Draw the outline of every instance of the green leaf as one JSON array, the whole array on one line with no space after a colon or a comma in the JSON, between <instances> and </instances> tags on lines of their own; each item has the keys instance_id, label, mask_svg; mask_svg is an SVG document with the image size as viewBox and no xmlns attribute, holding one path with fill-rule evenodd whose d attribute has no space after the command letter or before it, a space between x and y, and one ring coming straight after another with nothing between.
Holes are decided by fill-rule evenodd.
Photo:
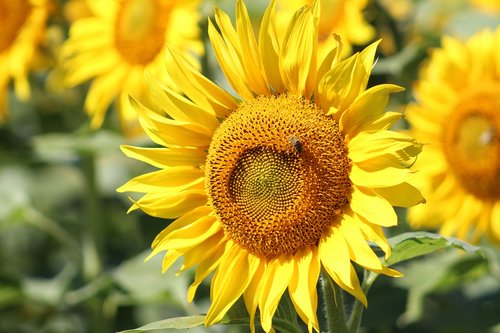
<instances>
[{"instance_id":1,"label":"green leaf","mask_svg":"<svg viewBox=\"0 0 500 333\"><path fill-rule=\"evenodd\" d=\"M287 292L283 296L273 319L273 327L277 332L284 333L302 333L303 331L297 322L297 315L292 303ZM150 323L139 328L123 331L118 333L138 333L148 331L168 329L188 329L203 325L205 317L204 315L197 315L193 316L172 318ZM224 317L217 325L244 325L249 326L249 317L243 300L241 297L231 308ZM260 317L256 316L255 321L255 325L260 327Z\"/></svg>"},{"instance_id":2,"label":"green leaf","mask_svg":"<svg viewBox=\"0 0 500 333\"><path fill-rule=\"evenodd\" d=\"M384 264L390 266L400 262L425 255L442 249L451 248L457 248L470 253L475 253L482 254L482 250L478 247L469 244L455 238L447 237L437 234L426 232L409 232L387 239L392 248L392 252L389 258L385 260Z\"/></svg>"},{"instance_id":3,"label":"green leaf","mask_svg":"<svg viewBox=\"0 0 500 333\"><path fill-rule=\"evenodd\" d=\"M187 329L203 325L204 324L205 316L203 315L196 315L194 316L180 317L163 320L150 323L135 329L127 330L118 333L138 333L148 331L160 330L165 329Z\"/></svg>"}]
</instances>

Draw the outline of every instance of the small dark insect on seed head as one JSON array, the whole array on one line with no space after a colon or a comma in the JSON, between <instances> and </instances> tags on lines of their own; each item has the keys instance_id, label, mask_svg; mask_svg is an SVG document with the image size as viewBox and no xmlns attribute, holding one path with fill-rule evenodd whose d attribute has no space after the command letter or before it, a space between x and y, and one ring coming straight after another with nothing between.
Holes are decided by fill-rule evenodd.
<instances>
[{"instance_id":1,"label":"small dark insect on seed head","mask_svg":"<svg viewBox=\"0 0 500 333\"><path fill-rule=\"evenodd\" d=\"M297 153L301 153L303 149L301 141L295 136L290 136L288 139L289 141L292 145Z\"/></svg>"}]
</instances>

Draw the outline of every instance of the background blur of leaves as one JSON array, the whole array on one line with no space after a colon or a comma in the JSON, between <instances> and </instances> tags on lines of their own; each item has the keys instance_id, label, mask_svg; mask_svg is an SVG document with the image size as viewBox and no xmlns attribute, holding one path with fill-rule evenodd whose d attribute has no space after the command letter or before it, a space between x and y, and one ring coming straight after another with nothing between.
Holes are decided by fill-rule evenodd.
<instances>
[{"instance_id":1,"label":"background blur of leaves","mask_svg":"<svg viewBox=\"0 0 500 333\"><path fill-rule=\"evenodd\" d=\"M121 136L113 110L109 113L104 128L93 132L88 129L88 120L82 109L87 86L55 91L47 83L49 68L31 74L32 98L26 103L21 103L9 92L10 119L0 129L0 332L94 332L112 332L140 326L150 322L171 317L204 313L208 304L208 284L203 285L194 305L186 303L186 291L193 276L188 273L176 278L173 270L161 275L161 256L144 263L151 241L167 222L138 212L126 215L130 203L126 195L116 193L115 189L132 177L148 171L146 166L125 157L119 150L119 144L147 145L146 139L132 141ZM364 332L376 333L403 332L500 332L500 249L484 243L485 257L453 251L440 252L397 266L407 277L400 279L379 279L369 293L369 307L363 319ZM500 13L490 13L473 7L465 0L372 0L364 14L383 39L372 79L373 83L388 82L400 84L408 91L393 98L391 109L402 110L411 97L411 87L416 77L418 65L425 61L430 48L439 45L440 36L445 33L466 37L486 26L493 27L500 23ZM55 2L49 23L46 56L53 62L58 48L67 36L69 14L63 0ZM213 1L205 1L201 9L205 17L211 15L214 4L234 14L234 0ZM204 60L206 74L221 81L210 48ZM267 1L246 1L257 26ZM394 235L408 230L401 210L401 226L388 232ZM213 327L212 331L240 331L239 327ZM206 28L206 19L199 23Z\"/></svg>"}]
</instances>

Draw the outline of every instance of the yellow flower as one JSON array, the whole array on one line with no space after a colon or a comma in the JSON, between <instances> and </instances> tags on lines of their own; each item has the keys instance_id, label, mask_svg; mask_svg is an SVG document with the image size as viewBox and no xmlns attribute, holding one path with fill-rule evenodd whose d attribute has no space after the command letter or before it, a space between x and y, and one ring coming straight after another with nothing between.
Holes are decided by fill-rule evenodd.
<instances>
[{"instance_id":1,"label":"yellow flower","mask_svg":"<svg viewBox=\"0 0 500 333\"><path fill-rule=\"evenodd\" d=\"M44 0L0 0L0 20L1 24L0 43L0 122L8 115L7 106L7 89L11 79L13 80L15 93L20 100L26 101L30 96L30 88L28 74L33 65L36 61L37 53L37 48L43 38L43 34L45 30L45 25L48 14L48 3Z\"/></svg>"},{"instance_id":2,"label":"yellow flower","mask_svg":"<svg viewBox=\"0 0 500 333\"><path fill-rule=\"evenodd\" d=\"M236 3L236 30L225 13L216 8L215 19L218 29L210 21L209 36L218 61L228 81L242 99L236 99L198 72L177 52L171 51L172 61L167 69L187 98L170 89L151 84L157 102L153 111L134 101L144 129L154 141L165 148L143 148L123 146L124 154L161 168L157 171L136 177L117 190L146 193L130 209L139 208L151 215L176 220L158 235L152 245L152 256L164 251L163 271L180 257L184 257L181 272L196 265L195 279L188 292L188 300L192 300L200 283L213 272L211 283L211 305L206 317L206 325L217 323L241 295L244 299L254 330L255 311L259 308L262 327L268 333L280 298L287 288L298 314L311 330L318 330L316 285L321 268L341 287L366 304L366 300L351 261L373 271L393 276L401 274L383 266L366 241L372 240L387 254L391 252L381 227L397 225L397 218L392 205L411 206L423 200L419 192L406 182L411 172L403 165L411 163L420 150L414 139L387 129L400 117L400 113L384 112L390 93L402 90L396 85L379 85L366 90L376 48L376 43L347 59L340 61L340 44L334 44L324 62L317 62L317 44L319 3L300 9L293 18L283 39L277 38L274 0L265 12L257 39L253 32L246 8L241 0Z\"/></svg>"},{"instance_id":3,"label":"yellow flower","mask_svg":"<svg viewBox=\"0 0 500 333\"><path fill-rule=\"evenodd\" d=\"M123 130L127 134L133 135L136 131L137 115L128 102L128 94L140 97L146 102L150 99L145 92L145 82L144 73L149 72L164 84L171 85L171 81L164 69L164 58L167 44L190 56L190 61L196 61L191 53L202 54L203 48L199 36L197 0L88 0L87 4L95 16L77 20L70 28L70 37L63 48L65 81L68 86L74 86L92 79L84 107L86 111L91 117L91 126L95 128L100 127L110 104L117 98L117 109Z\"/></svg>"},{"instance_id":4,"label":"yellow flower","mask_svg":"<svg viewBox=\"0 0 500 333\"><path fill-rule=\"evenodd\" d=\"M352 53L352 44L359 45L365 44L374 38L376 31L363 17L363 11L368 4L368 0L320 0L321 10L319 25L318 36L319 40L318 45L318 50L319 58L322 59L328 53L335 38L335 35L339 35L344 43L343 54L347 55ZM313 0L277 0L277 6L278 10L277 15L278 23L278 29L284 32L287 26L286 22L290 19L296 10L305 5L310 5Z\"/></svg>"},{"instance_id":5,"label":"yellow flower","mask_svg":"<svg viewBox=\"0 0 500 333\"><path fill-rule=\"evenodd\" d=\"M409 213L410 222L417 228L439 228L444 235L455 235L460 238L476 242L484 233L496 241L500 240L500 59L500 27L494 32L486 30L473 36L465 43L450 37L443 37L442 47L433 51L429 63L423 69L415 91L417 103L409 107L407 115L413 130L413 134L427 144L416 162L417 174L417 183L428 200L428 204L413 208Z\"/></svg>"}]
</instances>

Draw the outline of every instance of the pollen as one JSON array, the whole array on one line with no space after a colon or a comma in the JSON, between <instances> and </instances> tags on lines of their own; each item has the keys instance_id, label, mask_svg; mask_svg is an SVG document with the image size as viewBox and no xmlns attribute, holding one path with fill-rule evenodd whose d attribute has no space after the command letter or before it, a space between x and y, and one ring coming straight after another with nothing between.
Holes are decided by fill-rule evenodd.
<instances>
[{"instance_id":1,"label":"pollen","mask_svg":"<svg viewBox=\"0 0 500 333\"><path fill-rule=\"evenodd\" d=\"M172 10L172 6L171 1L159 0L123 0L120 4L119 10L115 25L115 45L121 56L125 61L133 65L146 65L153 61L163 48L165 40L165 34Z\"/></svg>"},{"instance_id":2,"label":"pollen","mask_svg":"<svg viewBox=\"0 0 500 333\"><path fill-rule=\"evenodd\" d=\"M11 47L16 39L21 29L29 16L31 12L31 7L29 1L25 0L9 1L11 0L0 0L0 21L2 24L2 32L0 35L0 54Z\"/></svg>"},{"instance_id":3,"label":"pollen","mask_svg":"<svg viewBox=\"0 0 500 333\"><path fill-rule=\"evenodd\" d=\"M308 100L288 94L273 96L263 96L243 103L221 123L214 135L209 148L205 172L205 184L211 205L222 224L226 236L252 253L269 259L283 255L292 255L300 249L317 244L324 231L329 228L348 203L352 187L349 177L351 165L344 136L339 129L338 122Z\"/></svg>"},{"instance_id":4,"label":"pollen","mask_svg":"<svg viewBox=\"0 0 500 333\"><path fill-rule=\"evenodd\" d=\"M443 130L443 148L446 157L452 169L463 188L480 199L500 199L500 113L500 86L489 88L474 92L461 98L457 104L451 118Z\"/></svg>"}]
</instances>

